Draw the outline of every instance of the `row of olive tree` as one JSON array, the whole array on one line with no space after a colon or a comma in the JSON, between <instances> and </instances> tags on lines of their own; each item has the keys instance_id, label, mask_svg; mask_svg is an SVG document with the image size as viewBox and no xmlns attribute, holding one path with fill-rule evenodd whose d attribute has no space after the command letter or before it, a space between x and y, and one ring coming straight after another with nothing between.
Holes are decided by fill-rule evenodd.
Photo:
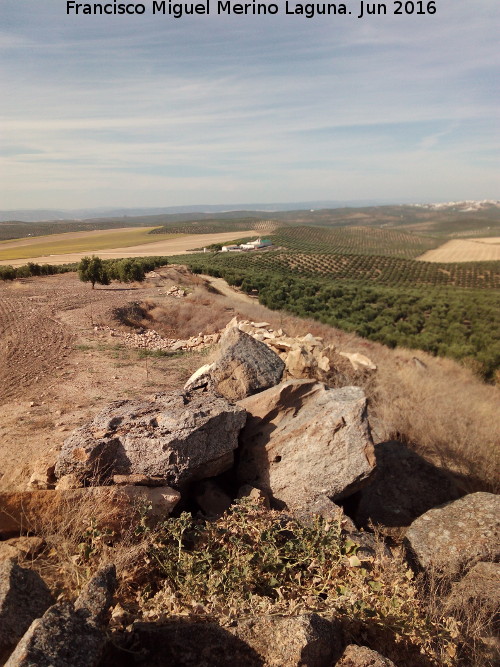
<instances>
[{"instance_id":1,"label":"row of olive tree","mask_svg":"<svg viewBox=\"0 0 500 667\"><path fill-rule=\"evenodd\" d=\"M87 257L82 258L78 266L78 274L81 281L91 283L93 290L96 284L109 285L111 280L115 280L126 283L133 282L142 282L149 267L145 266L144 262L129 258L118 260L108 261L104 261L99 257L95 256Z\"/></svg>"}]
</instances>

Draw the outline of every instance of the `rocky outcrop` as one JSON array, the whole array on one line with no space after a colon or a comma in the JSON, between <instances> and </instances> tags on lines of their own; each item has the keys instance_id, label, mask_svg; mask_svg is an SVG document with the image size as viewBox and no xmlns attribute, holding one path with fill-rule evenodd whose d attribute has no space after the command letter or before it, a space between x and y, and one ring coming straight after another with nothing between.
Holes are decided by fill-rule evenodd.
<instances>
[{"instance_id":1,"label":"rocky outcrop","mask_svg":"<svg viewBox=\"0 0 500 667\"><path fill-rule=\"evenodd\" d=\"M218 357L208 368L199 369L188 381L186 388L199 385L202 377L219 394L232 401L238 400L266 389L279 383L282 377L285 365L278 355L263 343L236 327L232 327L225 332L221 339Z\"/></svg>"},{"instance_id":2,"label":"rocky outcrop","mask_svg":"<svg viewBox=\"0 0 500 667\"><path fill-rule=\"evenodd\" d=\"M366 356L359 353L339 352L340 356L342 356L348 359L355 370L361 370L365 369L372 370L377 370L377 366Z\"/></svg>"},{"instance_id":3,"label":"rocky outcrop","mask_svg":"<svg viewBox=\"0 0 500 667\"><path fill-rule=\"evenodd\" d=\"M42 526L56 528L59 522L64 522L68 516L74 516L78 513L81 519L94 515L100 526L119 533L121 528L137 518L138 508L141 505L149 507L148 516L155 520L167 518L180 499L180 493L169 487L158 487L154 488L134 486L107 486L64 490L0 493L0 535L16 535L25 530L37 532Z\"/></svg>"},{"instance_id":4,"label":"rocky outcrop","mask_svg":"<svg viewBox=\"0 0 500 667\"><path fill-rule=\"evenodd\" d=\"M336 663L336 667L396 667L392 661L384 657L375 651L363 646L349 645L346 648L340 660Z\"/></svg>"},{"instance_id":5,"label":"rocky outcrop","mask_svg":"<svg viewBox=\"0 0 500 667\"><path fill-rule=\"evenodd\" d=\"M13 649L35 619L41 616L53 602L52 596L46 584L36 572L21 567L11 560L0 563L0 662Z\"/></svg>"},{"instance_id":6,"label":"rocky outcrop","mask_svg":"<svg viewBox=\"0 0 500 667\"><path fill-rule=\"evenodd\" d=\"M293 380L238 402L250 414L240 438L241 446L237 473L241 482L251 484L272 494L275 499L283 502L292 509L299 508L319 495L324 495L333 500L342 498L361 488L374 470L373 445L366 416L366 399L362 390L354 386L328 390L324 384L305 380Z\"/></svg>"},{"instance_id":7,"label":"rocky outcrop","mask_svg":"<svg viewBox=\"0 0 500 667\"><path fill-rule=\"evenodd\" d=\"M75 611L79 610L83 610L88 618L95 624L100 625L104 625L107 619L107 615L112 602L117 583L116 576L116 568L113 564L109 564L102 568L95 574L84 588L76 600L74 605Z\"/></svg>"},{"instance_id":8,"label":"rocky outcrop","mask_svg":"<svg viewBox=\"0 0 500 667\"><path fill-rule=\"evenodd\" d=\"M179 392L158 394L151 400L136 400L115 402L98 414L91 422L76 430L65 442L56 465L56 473L58 477L72 473L90 481L119 475L140 474L150 477L162 477L169 486L180 488L190 482L218 475L231 467L239 433L245 422L246 414L242 408L229 404L225 399L209 393L192 394Z\"/></svg>"},{"instance_id":9,"label":"rocky outcrop","mask_svg":"<svg viewBox=\"0 0 500 667\"><path fill-rule=\"evenodd\" d=\"M434 507L456 499L462 495L451 475L428 462L401 443L392 441L375 444L375 452L377 471L369 485L362 489L355 519L358 524L366 527L370 522L379 526L385 534L399 535L401 528L409 526L415 519Z\"/></svg>"},{"instance_id":10,"label":"rocky outcrop","mask_svg":"<svg viewBox=\"0 0 500 667\"><path fill-rule=\"evenodd\" d=\"M115 566L107 566L92 579L74 604L67 601L62 601L49 608L42 617L34 621L19 643L7 662L5 667L55 667L93 667L100 664L106 643L106 637L103 626L116 585Z\"/></svg>"},{"instance_id":11,"label":"rocky outcrop","mask_svg":"<svg viewBox=\"0 0 500 667\"><path fill-rule=\"evenodd\" d=\"M444 506L432 509L421 516L412 523L406 534L406 543L417 564L425 570L432 568L452 576L458 574L461 569L480 561L492 561L500 559L500 496L488 493L478 492L466 496Z\"/></svg>"}]
</instances>

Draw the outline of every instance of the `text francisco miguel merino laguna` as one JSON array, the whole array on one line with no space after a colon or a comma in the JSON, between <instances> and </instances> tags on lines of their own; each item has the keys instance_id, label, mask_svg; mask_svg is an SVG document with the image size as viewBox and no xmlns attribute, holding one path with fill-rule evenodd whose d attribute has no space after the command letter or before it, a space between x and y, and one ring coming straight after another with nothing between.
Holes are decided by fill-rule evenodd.
<instances>
[{"instance_id":1,"label":"text francisco miguel merino laguna","mask_svg":"<svg viewBox=\"0 0 500 667\"><path fill-rule=\"evenodd\" d=\"M147 10L146 5L141 3L121 3L115 0L107 3L79 3L72 1L66 1L66 15L140 15L145 14ZM274 15L279 13L280 9L277 3L260 2L254 1L242 3L238 3L231 0L212 0L216 10L215 14L256 15ZM283 13L290 15L300 15L306 18L312 18L317 15L346 15L353 14L344 3L302 3L286 0ZM176 19L191 15L210 15L210 0L197 3L181 3L170 0L157 1L153 0L150 10L154 14L169 15ZM386 3L368 3L361 0L354 15L358 18L363 18L365 14L387 14L387 7ZM394 4L403 5L398 2Z\"/></svg>"}]
</instances>

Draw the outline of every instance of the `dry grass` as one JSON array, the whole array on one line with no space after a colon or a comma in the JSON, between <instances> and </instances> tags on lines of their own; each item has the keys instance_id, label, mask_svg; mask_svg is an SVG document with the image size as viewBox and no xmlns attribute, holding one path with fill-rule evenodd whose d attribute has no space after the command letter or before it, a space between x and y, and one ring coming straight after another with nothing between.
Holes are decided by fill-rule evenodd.
<instances>
[{"instance_id":1,"label":"dry grass","mask_svg":"<svg viewBox=\"0 0 500 667\"><path fill-rule=\"evenodd\" d=\"M268 309L257 303L245 304L235 298L231 305L247 318L256 321L266 321L276 328L282 328L291 336L302 336L309 332L335 345L338 350L362 353L374 361L379 369L374 373L360 373L353 370L348 363L341 362L338 373L329 379L330 385L353 384L363 387L369 399L369 415L375 441L401 440L426 459L459 475L465 491L486 490L496 492L500 491L500 436L498 430L498 414L500 402L500 387L486 384L469 369L449 359L433 357L419 350L396 349L392 350L382 345L336 329L313 320L304 319Z\"/></svg>"},{"instance_id":2,"label":"dry grass","mask_svg":"<svg viewBox=\"0 0 500 667\"><path fill-rule=\"evenodd\" d=\"M415 582L418 589L420 599L425 600L429 618L436 622L445 618L452 635L456 640L459 656L455 655L452 649L450 657L456 658L456 664L478 667L496 667L500 658L500 595L498 587L498 571L494 576L490 570L482 580L477 575L470 581L468 575L457 581L455 572L453 576L448 573L432 569L419 575ZM486 568L495 567L494 563L480 563L479 567L486 566Z\"/></svg>"},{"instance_id":3,"label":"dry grass","mask_svg":"<svg viewBox=\"0 0 500 667\"><path fill-rule=\"evenodd\" d=\"M493 261L500 260L500 238L495 237L489 238L479 238L464 240L454 240L448 241L438 248L430 250L421 255L417 259L421 261L436 262L460 262L483 261Z\"/></svg>"}]
</instances>

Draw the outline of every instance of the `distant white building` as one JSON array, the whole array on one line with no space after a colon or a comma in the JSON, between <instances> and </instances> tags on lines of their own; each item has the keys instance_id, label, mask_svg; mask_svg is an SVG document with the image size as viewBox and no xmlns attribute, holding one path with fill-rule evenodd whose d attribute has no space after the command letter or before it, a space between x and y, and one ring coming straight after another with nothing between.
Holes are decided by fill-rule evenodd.
<instances>
[{"instance_id":1,"label":"distant white building","mask_svg":"<svg viewBox=\"0 0 500 667\"><path fill-rule=\"evenodd\" d=\"M222 252L226 252L249 251L259 249L267 247L272 246L272 242L269 240L259 238L253 241L239 245L232 245L222 246Z\"/></svg>"}]
</instances>

